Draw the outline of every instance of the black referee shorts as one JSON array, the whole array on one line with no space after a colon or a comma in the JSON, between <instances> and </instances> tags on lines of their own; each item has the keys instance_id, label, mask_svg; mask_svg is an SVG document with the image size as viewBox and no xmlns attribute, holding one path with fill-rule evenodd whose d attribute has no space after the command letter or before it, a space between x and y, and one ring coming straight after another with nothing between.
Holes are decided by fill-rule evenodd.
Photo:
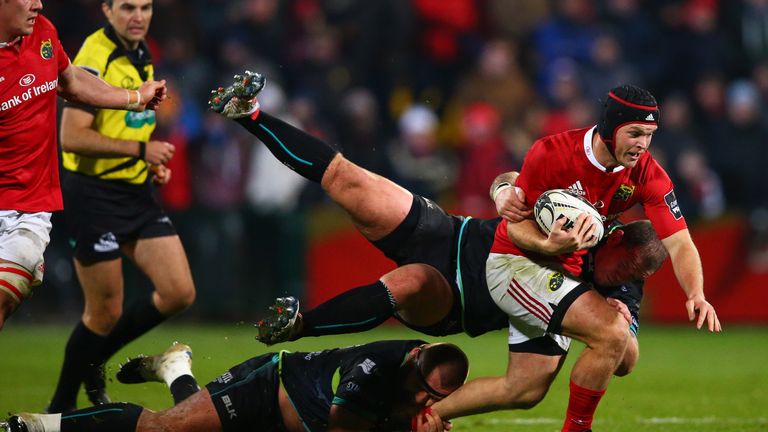
<instances>
[{"instance_id":1,"label":"black referee shorts","mask_svg":"<svg viewBox=\"0 0 768 432\"><path fill-rule=\"evenodd\" d=\"M69 171L63 169L62 178L62 187L64 202L64 213L71 241L75 250L75 256L81 263L91 263L115 259L121 256L120 245L140 239L177 235L174 226L153 195L153 187L149 179L144 184L136 185L120 181L104 180Z\"/></svg>"}]
</instances>

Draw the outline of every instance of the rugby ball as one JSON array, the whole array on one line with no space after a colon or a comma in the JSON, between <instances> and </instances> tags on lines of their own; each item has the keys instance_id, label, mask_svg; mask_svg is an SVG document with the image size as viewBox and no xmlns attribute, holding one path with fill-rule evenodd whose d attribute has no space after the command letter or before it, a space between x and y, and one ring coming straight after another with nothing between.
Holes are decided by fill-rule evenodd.
<instances>
[{"instance_id":1,"label":"rugby ball","mask_svg":"<svg viewBox=\"0 0 768 432\"><path fill-rule=\"evenodd\" d=\"M566 218L564 229L568 230L573 227L576 219L580 214L585 213L590 217L595 227L594 235L596 239L595 243L602 239L604 232L603 220L601 216L592 204L583 198L566 189L554 189L542 193L538 198L534 206L534 217L541 230L547 235L551 232L552 226L559 218Z\"/></svg>"}]
</instances>

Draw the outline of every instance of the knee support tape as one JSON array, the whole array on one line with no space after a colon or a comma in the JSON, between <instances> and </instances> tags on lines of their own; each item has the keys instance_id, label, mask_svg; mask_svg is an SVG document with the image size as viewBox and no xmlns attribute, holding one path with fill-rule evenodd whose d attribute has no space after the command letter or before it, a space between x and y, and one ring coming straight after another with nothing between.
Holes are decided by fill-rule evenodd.
<instances>
[{"instance_id":1,"label":"knee support tape","mask_svg":"<svg viewBox=\"0 0 768 432\"><path fill-rule=\"evenodd\" d=\"M32 274L23 267L17 264L3 261L0 265L0 289L10 295L17 303L21 303L23 300L31 295L31 285L34 278Z\"/></svg>"}]
</instances>

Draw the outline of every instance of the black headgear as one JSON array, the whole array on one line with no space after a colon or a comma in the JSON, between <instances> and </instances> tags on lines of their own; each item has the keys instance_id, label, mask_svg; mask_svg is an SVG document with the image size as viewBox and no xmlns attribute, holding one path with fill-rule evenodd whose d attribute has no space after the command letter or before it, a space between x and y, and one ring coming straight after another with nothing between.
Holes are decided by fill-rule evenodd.
<instances>
[{"instance_id":1,"label":"black headgear","mask_svg":"<svg viewBox=\"0 0 768 432\"><path fill-rule=\"evenodd\" d=\"M656 99L649 91L632 85L621 85L610 90L604 104L597 127L597 131L610 150L611 154L615 155L615 139L616 131L622 126L630 123L651 124L659 125L660 113Z\"/></svg>"}]
</instances>

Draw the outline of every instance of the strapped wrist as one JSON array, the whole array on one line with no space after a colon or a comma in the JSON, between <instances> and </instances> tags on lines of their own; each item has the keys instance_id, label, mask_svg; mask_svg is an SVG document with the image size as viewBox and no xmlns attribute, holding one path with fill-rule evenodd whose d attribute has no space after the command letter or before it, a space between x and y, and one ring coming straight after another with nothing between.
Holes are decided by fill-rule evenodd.
<instances>
[{"instance_id":1,"label":"strapped wrist","mask_svg":"<svg viewBox=\"0 0 768 432\"><path fill-rule=\"evenodd\" d=\"M128 90L128 101L126 104L126 110L132 110L130 111L136 110L142 107L141 93L137 90Z\"/></svg>"},{"instance_id":2,"label":"strapped wrist","mask_svg":"<svg viewBox=\"0 0 768 432\"><path fill-rule=\"evenodd\" d=\"M142 141L138 141L139 147L138 157L141 161L146 159L146 142Z\"/></svg>"},{"instance_id":3,"label":"strapped wrist","mask_svg":"<svg viewBox=\"0 0 768 432\"><path fill-rule=\"evenodd\" d=\"M501 191L512 187L512 184L508 182L500 182L494 189L492 193L492 199L495 203L497 197Z\"/></svg>"}]
</instances>

